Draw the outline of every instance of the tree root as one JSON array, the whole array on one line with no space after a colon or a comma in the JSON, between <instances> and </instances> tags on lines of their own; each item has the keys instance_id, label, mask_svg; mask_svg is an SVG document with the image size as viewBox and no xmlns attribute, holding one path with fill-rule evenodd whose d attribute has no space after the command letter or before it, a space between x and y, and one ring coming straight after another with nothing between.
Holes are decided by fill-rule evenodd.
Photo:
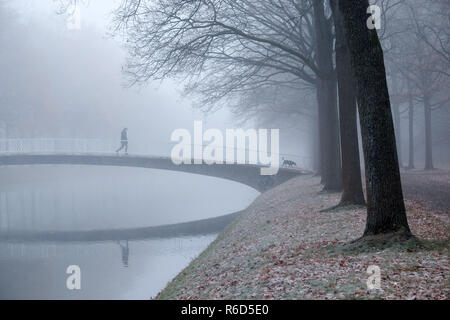
<instances>
[{"instance_id":1,"label":"tree root","mask_svg":"<svg viewBox=\"0 0 450 320\"><path fill-rule=\"evenodd\" d=\"M381 251L387 249L395 249L401 251L415 251L423 249L423 245L421 241L411 234L410 232L401 231L399 232L395 232L383 234L373 235L366 235L349 243L343 245L343 251L350 253L353 252L355 253Z\"/></svg>"}]
</instances>

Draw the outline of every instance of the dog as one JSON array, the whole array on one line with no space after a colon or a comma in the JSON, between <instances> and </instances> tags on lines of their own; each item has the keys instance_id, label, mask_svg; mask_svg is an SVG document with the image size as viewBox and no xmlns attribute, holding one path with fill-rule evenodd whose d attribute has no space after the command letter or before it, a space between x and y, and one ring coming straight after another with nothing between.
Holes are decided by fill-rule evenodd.
<instances>
[{"instance_id":1,"label":"dog","mask_svg":"<svg viewBox=\"0 0 450 320\"><path fill-rule=\"evenodd\" d=\"M283 163L282 164L283 167L296 167L297 165L294 161L288 160L284 160L286 159L282 158Z\"/></svg>"}]
</instances>

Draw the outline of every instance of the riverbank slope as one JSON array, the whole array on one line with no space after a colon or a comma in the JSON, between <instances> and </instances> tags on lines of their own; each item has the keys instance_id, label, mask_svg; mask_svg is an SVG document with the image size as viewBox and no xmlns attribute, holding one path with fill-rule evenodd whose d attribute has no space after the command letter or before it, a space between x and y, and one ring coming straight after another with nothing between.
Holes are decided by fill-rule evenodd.
<instances>
[{"instance_id":1,"label":"riverbank slope","mask_svg":"<svg viewBox=\"0 0 450 320\"><path fill-rule=\"evenodd\" d=\"M412 200L406 200L409 222L413 233L423 241L424 247L406 247L367 250L363 252L347 252L341 250L342 245L361 236L365 225L365 208L355 208L326 212L321 211L337 204L340 194L320 194L321 188L318 177L302 176L293 179L263 194L238 218L197 258L158 294L157 299L343 299L366 298L399 299L448 299L450 291L449 238L450 219L448 213L432 210ZM366 283L368 278L367 267L377 265L381 270L381 290L368 291Z\"/></svg>"}]
</instances>

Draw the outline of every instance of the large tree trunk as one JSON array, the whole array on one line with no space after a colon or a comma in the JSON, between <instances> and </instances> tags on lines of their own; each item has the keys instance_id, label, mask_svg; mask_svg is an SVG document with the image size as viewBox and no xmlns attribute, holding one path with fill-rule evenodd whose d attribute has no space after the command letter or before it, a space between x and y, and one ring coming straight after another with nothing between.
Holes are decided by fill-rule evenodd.
<instances>
[{"instance_id":1,"label":"large tree trunk","mask_svg":"<svg viewBox=\"0 0 450 320\"><path fill-rule=\"evenodd\" d=\"M409 96L409 108L408 112L409 124L409 162L408 167L409 169L413 169L415 168L414 159L414 106L413 101L411 96Z\"/></svg>"},{"instance_id":2,"label":"large tree trunk","mask_svg":"<svg viewBox=\"0 0 450 320\"><path fill-rule=\"evenodd\" d=\"M431 110L429 104L429 98L426 96L424 96L424 109L425 131L425 170L431 170L434 168L433 161L432 143L431 120Z\"/></svg>"},{"instance_id":3,"label":"large tree trunk","mask_svg":"<svg viewBox=\"0 0 450 320\"><path fill-rule=\"evenodd\" d=\"M340 148L339 119L337 109L337 87L333 63L333 42L331 26L330 22L326 19L324 11L324 0L313 1L314 11L314 16L316 35L315 34L317 53L317 63L320 70L317 81L317 98L319 105L319 121L321 140L320 157L322 181L325 191L342 191L342 185L341 159Z\"/></svg>"},{"instance_id":4,"label":"large tree trunk","mask_svg":"<svg viewBox=\"0 0 450 320\"><path fill-rule=\"evenodd\" d=\"M394 129L386 76L383 53L376 30L368 30L366 22L368 18L367 11L369 4L368 0L339 0L339 8L343 19L346 39L350 52L352 69L356 80L361 130L365 160L367 196L367 220L364 236L396 233L403 237L409 238L411 234L407 220L402 190Z\"/></svg>"},{"instance_id":5,"label":"large tree trunk","mask_svg":"<svg viewBox=\"0 0 450 320\"><path fill-rule=\"evenodd\" d=\"M336 67L338 82L339 110L341 141L343 191L339 206L352 205L365 205L365 201L362 186L357 123L356 88L351 70L350 54L345 39L342 20L336 6L338 0L331 0L330 3L332 8L336 37Z\"/></svg>"}]
</instances>

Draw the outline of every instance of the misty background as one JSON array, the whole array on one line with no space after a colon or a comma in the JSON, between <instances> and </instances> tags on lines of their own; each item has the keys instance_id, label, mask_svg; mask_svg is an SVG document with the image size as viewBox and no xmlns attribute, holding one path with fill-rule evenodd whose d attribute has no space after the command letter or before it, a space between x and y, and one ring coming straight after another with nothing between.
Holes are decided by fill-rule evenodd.
<instances>
[{"instance_id":1,"label":"misty background","mask_svg":"<svg viewBox=\"0 0 450 320\"><path fill-rule=\"evenodd\" d=\"M0 0L0 7L0 141L15 139L90 139L111 141L114 149L119 147L121 130L128 127L129 151L145 150L154 155L169 156L173 145L170 141L171 133L180 127L193 131L194 120L203 120L205 128L232 129L240 118L225 109L207 115L199 108L193 108L194 100L182 95L183 83L175 81L153 82L145 86L129 87L122 71L127 53L120 38L111 36L111 12L118 1L103 0L87 2L81 6L81 30L67 29L68 14L58 14L59 6L54 0L32 1L28 0L10 1ZM110 230L168 225L217 217L238 212L246 208L260 193L248 187L225 180L181 173L147 169L76 166L0 166L0 233L27 232ZM0 242L0 299L99 299L147 299L157 294L173 277L214 240L217 234L205 230L203 235L129 242L129 252L124 255L125 242L89 243L18 243ZM84 284L82 292L68 291L65 285L67 265L77 263L83 271Z\"/></svg>"},{"instance_id":2,"label":"misty background","mask_svg":"<svg viewBox=\"0 0 450 320\"><path fill-rule=\"evenodd\" d=\"M296 57L276 48L238 38L218 39L218 46L237 45L235 61L208 60L205 77L197 75L195 62L192 72L182 72L184 66L174 65L175 75L161 81L149 80L130 86L130 60L143 58L135 51L143 37L131 27L115 29L119 15L113 12L124 2L120 0L95 0L78 2L81 15L81 29L70 30L67 25L71 13L60 13L60 0L0 0L0 152L15 152L4 147L14 139L70 139L111 141L112 151L119 146L121 129L128 128L130 155L144 150L151 155L168 156L173 145L169 140L173 131L183 127L192 132L194 120L204 120L204 129L261 128L280 129L280 153L296 161L300 168L315 171L319 168L318 97L318 76ZM68 166L0 166L0 232L73 231L146 227L186 222L222 216L244 210L260 194L249 187L220 179L147 169ZM156 293L217 237L205 230L204 234L190 237L131 242L89 243L0 243L0 298L148 298ZM414 6L415 11L396 0L378 0L379 4L392 4L383 14L383 28L380 35L384 53L401 167L424 168L426 137L431 137L434 167L448 167L450 160L450 114L448 64L413 32L412 12L431 25L439 7ZM289 45L307 55L307 61L318 62L310 0L299 1L302 5L288 15L303 14L287 36ZM260 36L258 15L271 26L266 36L286 40L284 30L278 35L278 16L264 15L252 6L257 3L277 12L273 2L248 0L240 7L241 13L228 18L229 12L234 12L233 1L225 1L224 18L238 24L246 21L248 13L253 15L241 26ZM65 266L77 262L87 274L87 288L82 292L68 292L65 286ZM277 64L275 68L258 68L253 65L268 52ZM329 148L335 150L340 141L331 128L338 124L332 119L324 130L336 143ZM340 162L339 152L325 159L324 163ZM331 16L330 8L323 6L327 19ZM160 48L159 57L164 60L164 48ZM289 72L277 72L287 66ZM437 21L438 29L446 24ZM432 135L425 134L428 125ZM334 169L339 173L340 163Z\"/></svg>"},{"instance_id":3,"label":"misty background","mask_svg":"<svg viewBox=\"0 0 450 320\"><path fill-rule=\"evenodd\" d=\"M0 84L2 88L0 99L0 138L46 138L119 140L121 130L126 126L129 130L130 152L133 153L133 145L146 146L151 149L153 154L168 156L170 149L170 135L175 129L184 128L193 131L193 120L204 120L205 129L212 128L223 129L241 127L256 128L258 119L250 119L226 107L206 115L202 106L195 103L195 97L185 97L182 93L185 83L177 80L155 81L143 86L129 87L122 71L127 53L123 45L120 35L113 37L111 26L111 13L120 2L107 0L87 1L80 4L81 16L81 30L68 30L67 24L70 14L58 15L58 3L52 0L34 1L2 1L0 3L1 26L0 37L2 43ZM298 140L300 128L290 123L283 126L283 121L277 121L271 113L271 119L265 119L264 128L281 128L281 152L308 155L308 130L303 133L305 141ZM292 134L296 139L289 139Z\"/></svg>"}]
</instances>

